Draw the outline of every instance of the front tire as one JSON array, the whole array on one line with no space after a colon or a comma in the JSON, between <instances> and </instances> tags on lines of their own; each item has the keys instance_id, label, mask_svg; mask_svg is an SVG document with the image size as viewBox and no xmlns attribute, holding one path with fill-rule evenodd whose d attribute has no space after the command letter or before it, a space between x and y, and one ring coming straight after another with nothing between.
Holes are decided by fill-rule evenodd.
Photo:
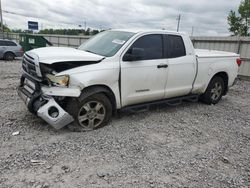
<instances>
[{"instance_id":1,"label":"front tire","mask_svg":"<svg viewBox=\"0 0 250 188\"><path fill-rule=\"evenodd\" d=\"M223 95L223 93L225 89L225 84L222 78L215 76L210 82L205 92L201 97L201 99L204 103L209 104L217 104L221 99Z\"/></svg>"},{"instance_id":2,"label":"front tire","mask_svg":"<svg viewBox=\"0 0 250 188\"><path fill-rule=\"evenodd\" d=\"M103 94L99 93L101 94L95 94L93 95L83 99L79 98L78 100L70 101L68 105L68 112L73 116L75 120L73 124L69 125L70 130L79 132L80 131L90 131L104 126L110 121L112 114L112 107L111 103L107 97Z\"/></svg>"}]
</instances>

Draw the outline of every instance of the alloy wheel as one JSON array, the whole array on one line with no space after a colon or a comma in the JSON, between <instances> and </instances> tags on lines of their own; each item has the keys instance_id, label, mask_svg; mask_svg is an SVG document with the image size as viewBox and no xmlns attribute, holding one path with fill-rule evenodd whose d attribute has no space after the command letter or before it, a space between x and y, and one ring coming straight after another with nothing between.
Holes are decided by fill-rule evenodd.
<instances>
[{"instance_id":1,"label":"alloy wheel","mask_svg":"<svg viewBox=\"0 0 250 188\"><path fill-rule=\"evenodd\" d=\"M80 125L84 128L88 130L93 130L93 129L98 127L103 121L105 119L106 111L105 107L104 106L101 102L97 101L92 101L85 103L80 109L78 115L78 120Z\"/></svg>"}]
</instances>

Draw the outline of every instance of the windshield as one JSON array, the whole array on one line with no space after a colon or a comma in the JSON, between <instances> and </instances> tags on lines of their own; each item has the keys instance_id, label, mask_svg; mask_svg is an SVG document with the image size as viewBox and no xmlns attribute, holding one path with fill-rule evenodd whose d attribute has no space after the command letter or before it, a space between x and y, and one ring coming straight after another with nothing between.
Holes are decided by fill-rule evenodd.
<instances>
[{"instance_id":1,"label":"windshield","mask_svg":"<svg viewBox=\"0 0 250 188\"><path fill-rule=\"evenodd\" d=\"M89 52L107 57L110 57L116 54L116 53L135 33L119 31L104 31L106 32L102 32L90 39L86 42L81 45L78 49L83 50Z\"/></svg>"}]
</instances>

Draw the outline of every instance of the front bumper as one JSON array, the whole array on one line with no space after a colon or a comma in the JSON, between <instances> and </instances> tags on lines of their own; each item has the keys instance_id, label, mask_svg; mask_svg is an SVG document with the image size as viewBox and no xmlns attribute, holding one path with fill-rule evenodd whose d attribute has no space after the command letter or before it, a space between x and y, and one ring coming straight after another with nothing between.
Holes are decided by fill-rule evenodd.
<instances>
[{"instance_id":1,"label":"front bumper","mask_svg":"<svg viewBox=\"0 0 250 188\"><path fill-rule=\"evenodd\" d=\"M40 87L39 83L38 83L27 75L23 75L21 79L21 82L19 87L18 88L18 94L23 101L29 110L31 112L35 114L40 117L53 127L56 129L60 129L65 126L74 121L73 117L64 110L55 100L52 96L44 95Z\"/></svg>"},{"instance_id":2,"label":"front bumper","mask_svg":"<svg viewBox=\"0 0 250 188\"><path fill-rule=\"evenodd\" d=\"M56 129L60 129L67 125L73 121L74 121L73 117L70 115L62 108L60 106L53 98L49 99L47 103L39 108L36 114ZM53 116L53 112L49 112L52 108L56 114L54 115Z\"/></svg>"}]
</instances>

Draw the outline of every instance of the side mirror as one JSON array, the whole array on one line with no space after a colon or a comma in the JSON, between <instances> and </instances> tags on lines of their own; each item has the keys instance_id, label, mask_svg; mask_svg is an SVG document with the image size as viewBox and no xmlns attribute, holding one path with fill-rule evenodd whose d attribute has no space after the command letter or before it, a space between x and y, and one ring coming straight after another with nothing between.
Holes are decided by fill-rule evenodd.
<instances>
[{"instance_id":1,"label":"side mirror","mask_svg":"<svg viewBox=\"0 0 250 188\"><path fill-rule=\"evenodd\" d=\"M124 55L123 60L124 61L135 61L142 60L145 56L145 50L142 48L133 48L130 50Z\"/></svg>"}]
</instances>

